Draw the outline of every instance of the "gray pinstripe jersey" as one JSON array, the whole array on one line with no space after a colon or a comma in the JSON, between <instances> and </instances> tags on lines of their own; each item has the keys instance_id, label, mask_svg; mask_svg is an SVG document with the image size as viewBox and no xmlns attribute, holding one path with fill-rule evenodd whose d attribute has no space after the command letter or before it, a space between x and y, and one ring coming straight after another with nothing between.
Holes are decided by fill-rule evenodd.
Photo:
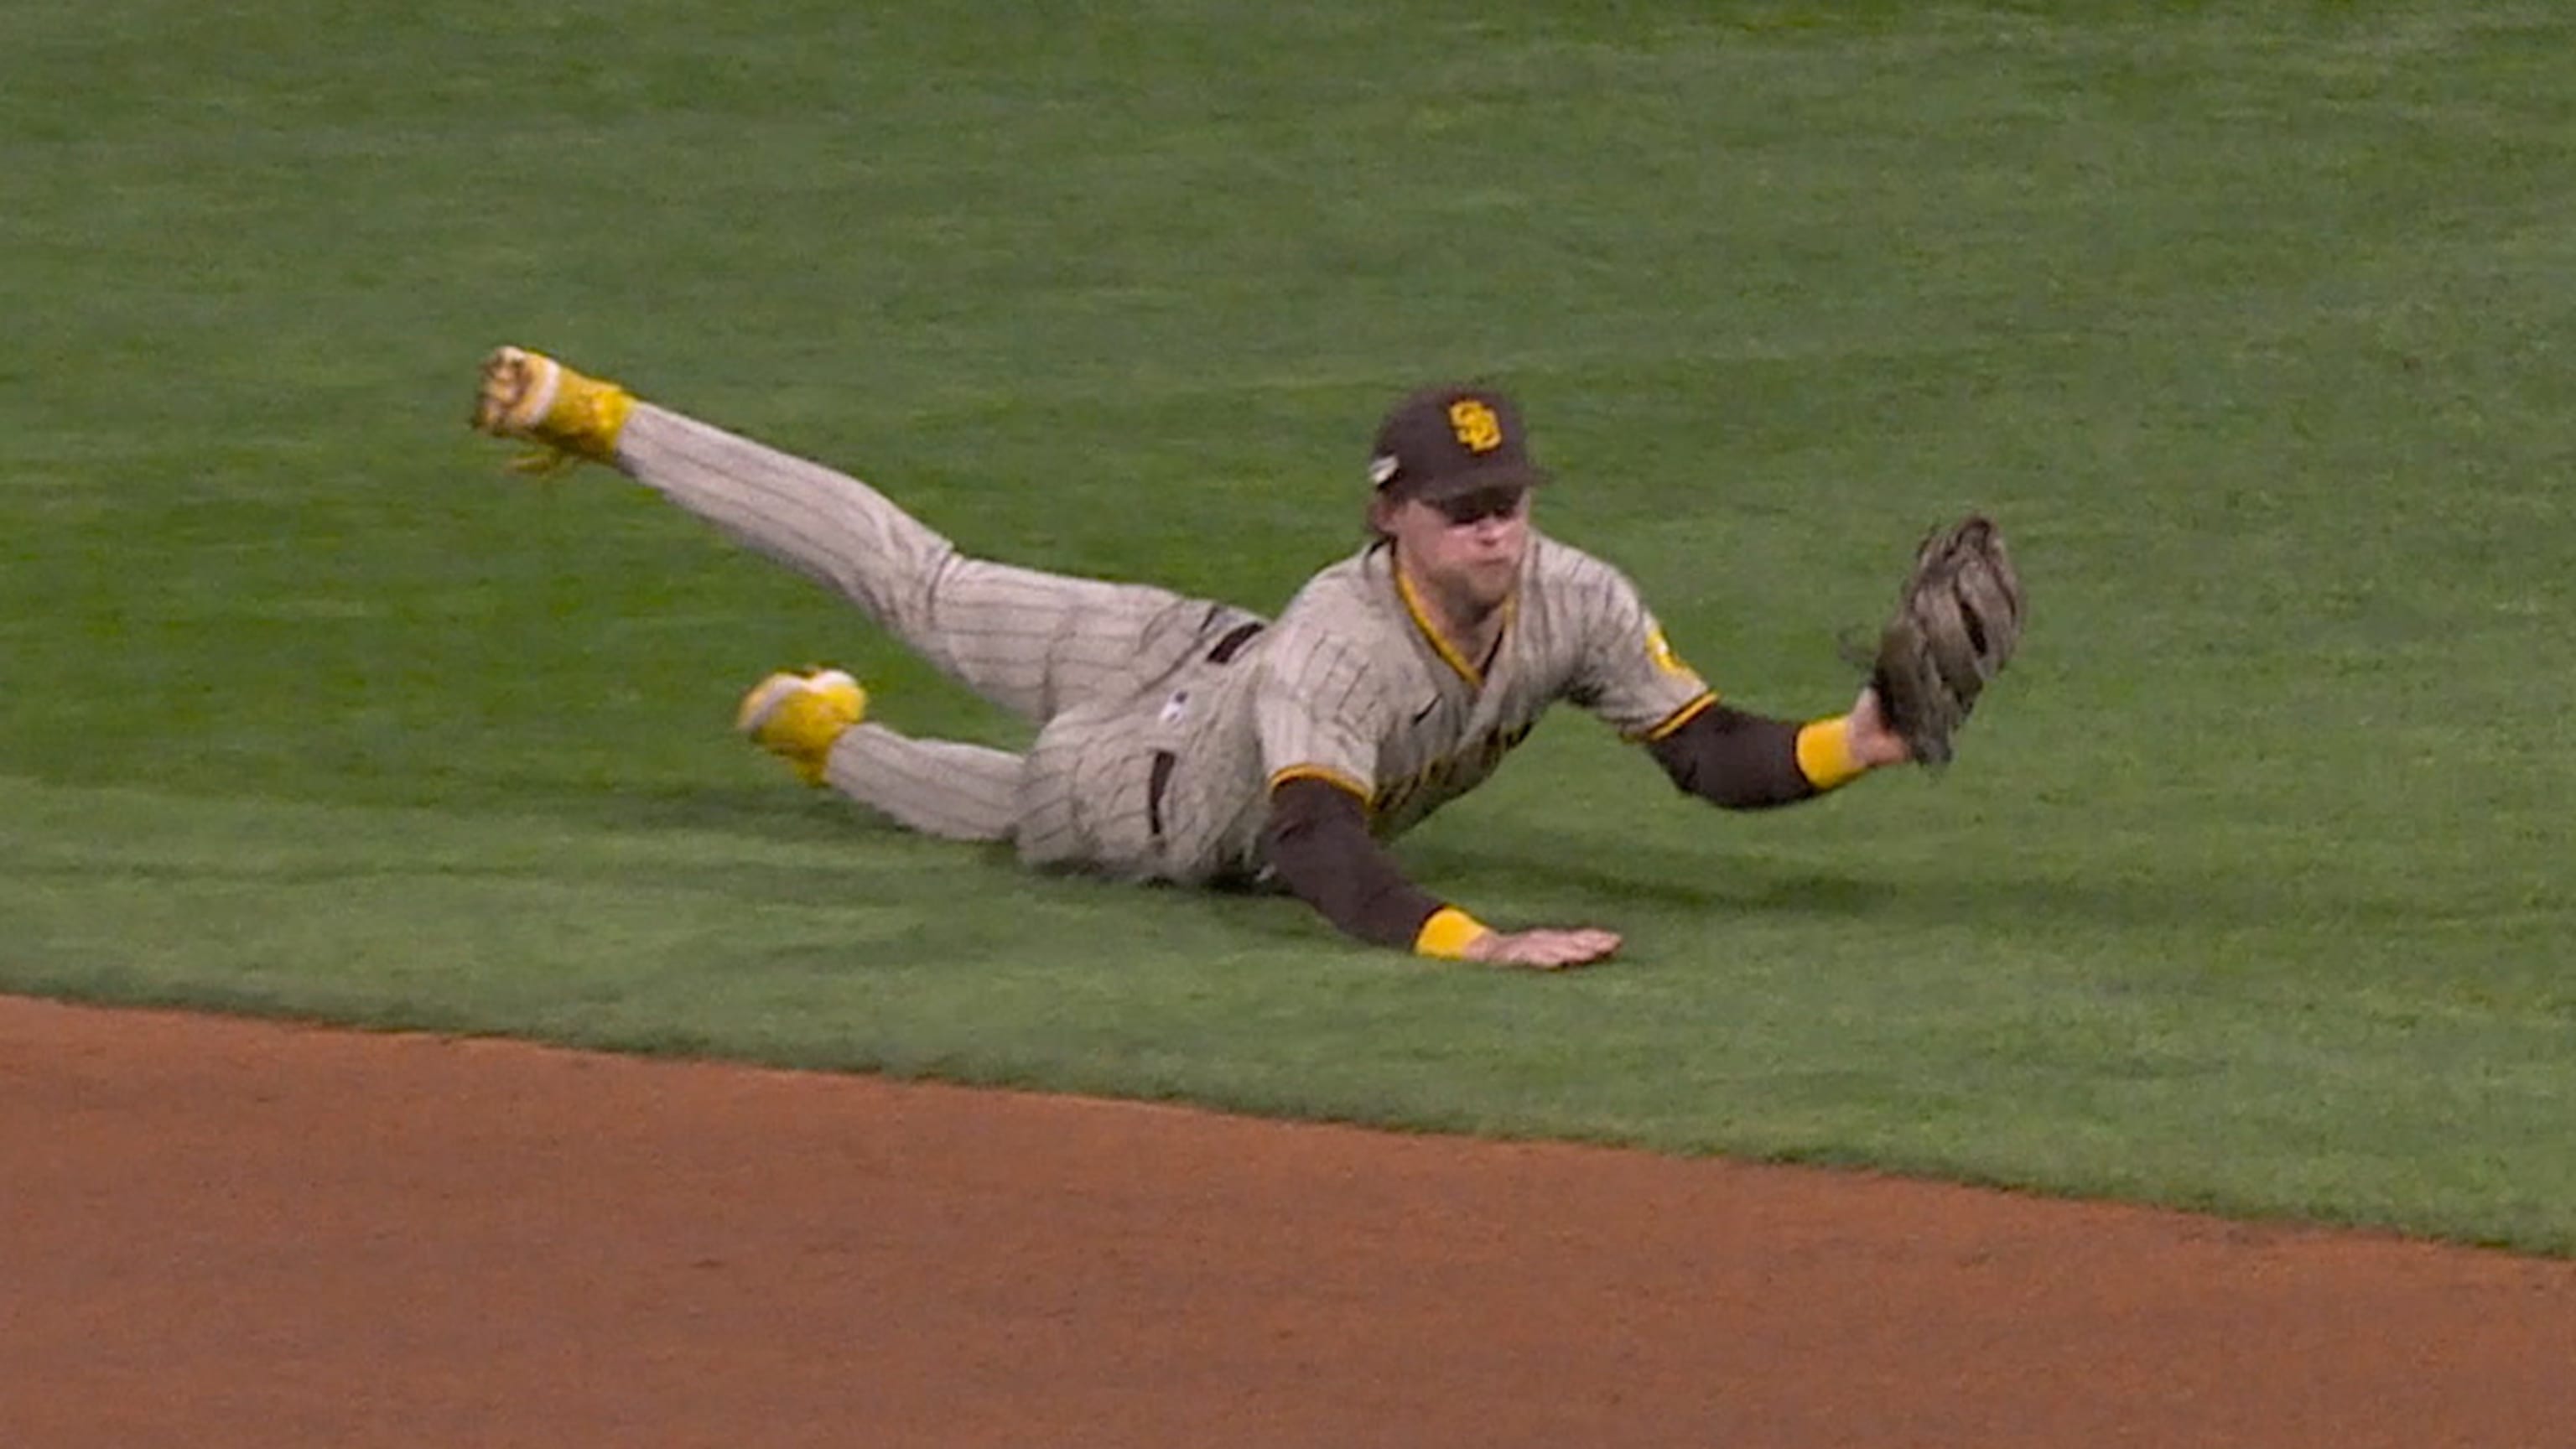
<instances>
[{"instance_id":1,"label":"gray pinstripe jersey","mask_svg":"<svg viewBox=\"0 0 2576 1449\"><path fill-rule=\"evenodd\" d=\"M1084 797L1108 829L1082 845L1085 862L1123 874L1195 881L1252 876L1272 785L1301 775L1326 779L1370 801L1373 833L1391 839L1488 778L1552 702L1572 700L1632 738L1649 738L1677 725L1711 700L1706 683L1674 655L1629 579L1598 558L1534 533L1505 629L1487 668L1456 657L1432 635L1396 578L1391 551L1375 546L1314 576L1270 627L1228 665L1192 663L1142 701L1061 718L1047 728L1032 756L1032 787Z\"/></svg>"}]
</instances>

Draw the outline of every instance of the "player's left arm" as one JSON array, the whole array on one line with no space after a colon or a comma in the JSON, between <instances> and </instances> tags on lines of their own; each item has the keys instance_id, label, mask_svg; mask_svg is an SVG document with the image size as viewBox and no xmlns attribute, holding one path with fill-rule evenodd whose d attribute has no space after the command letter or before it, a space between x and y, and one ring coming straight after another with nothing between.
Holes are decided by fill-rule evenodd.
<instances>
[{"instance_id":1,"label":"player's left arm","mask_svg":"<svg viewBox=\"0 0 2576 1449\"><path fill-rule=\"evenodd\" d=\"M1739 710L1708 696L1670 729L1648 736L1646 748L1678 788L1727 809L1765 809L1815 798L1882 766L1905 762L1905 744L1887 729L1874 696L1865 690L1850 713L1798 723Z\"/></svg>"},{"instance_id":2,"label":"player's left arm","mask_svg":"<svg viewBox=\"0 0 2576 1449\"><path fill-rule=\"evenodd\" d=\"M1678 788L1726 809L1763 809L1812 799L1848 784L1873 768L1905 761L1906 747L1887 727L1874 696L1865 690L1847 714L1794 722L1746 711L1721 702L1702 677L1678 656L1630 581L1606 564L1586 558L1574 574L1583 582L1581 613L1588 623L1586 657L1570 691L1576 700L1646 747Z\"/></svg>"}]
</instances>

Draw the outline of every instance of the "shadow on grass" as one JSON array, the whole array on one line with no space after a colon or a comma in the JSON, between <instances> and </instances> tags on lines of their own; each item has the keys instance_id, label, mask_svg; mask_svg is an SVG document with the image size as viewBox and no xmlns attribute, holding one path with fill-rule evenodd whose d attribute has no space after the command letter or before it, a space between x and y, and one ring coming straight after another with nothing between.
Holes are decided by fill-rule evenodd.
<instances>
[{"instance_id":1,"label":"shadow on grass","mask_svg":"<svg viewBox=\"0 0 2576 1449\"><path fill-rule=\"evenodd\" d=\"M1399 845L1398 862L1427 888L1605 920L1642 911L1835 919L1906 926L1990 928L2005 920L2031 931L2255 930L2311 919L2422 921L2441 905L2420 895L2368 891L2355 882L2290 871L2244 872L2176 862L2146 873L2078 859L2038 867L2026 860L1974 858L1823 869L1756 851L1698 852L1630 842L1613 861L1594 854L1490 845L1455 836ZM1313 936L1316 923L1273 890L1143 888L1069 874L1032 875L1018 868L1006 846L969 846L917 837L825 793L725 787L656 789L614 794L555 791L513 798L508 810L615 830L679 830L780 841L865 842L867 853L812 867L735 865L667 870L671 885L734 890L759 899L806 899L867 888L866 875L917 890L926 876L942 880L942 891L988 894L1018 882L1044 881L1078 893L1151 889L1162 903L1150 909L1233 916L1267 940ZM919 865L888 873L880 855L889 849ZM789 869L800 883L784 887L771 876Z\"/></svg>"},{"instance_id":2,"label":"shadow on grass","mask_svg":"<svg viewBox=\"0 0 2576 1449\"><path fill-rule=\"evenodd\" d=\"M2221 863L2168 860L2141 871L2133 862L2078 858L1912 857L1832 868L1755 849L1701 851L1647 840L1623 841L1613 856L1597 847L1553 849L1531 830L1498 839L1447 831L1398 846L1398 862L1428 889L1527 915L1618 921L1641 912L1816 918L1912 927L2084 931L2254 930L2324 920L2422 924L2461 909L2428 888L2300 870L2229 870ZM1003 890L1032 889L1113 903L1137 886L1021 871L1004 845L965 845L913 836L829 793L775 785L589 784L479 777L470 788L314 798L315 806L390 811L389 831L414 812L457 820L540 821L600 837L601 857L566 849L535 871L522 860L480 860L435 850L407 860L401 850L358 850L346 858L227 856L117 860L111 869L140 878L284 885L403 877L504 880L537 875L574 883L605 881L774 903L986 899ZM1235 922L1264 940L1340 940L1302 909L1255 891L1172 892L1146 911ZM690 836L790 848L794 859L684 858ZM674 836L674 852L648 859L618 858L619 838L646 839ZM89 860L19 863L22 875L71 868L93 876L107 863ZM245 803L294 804L265 794Z\"/></svg>"},{"instance_id":3,"label":"shadow on grass","mask_svg":"<svg viewBox=\"0 0 2576 1449\"><path fill-rule=\"evenodd\" d=\"M1542 858L1449 841L1417 854L1426 876L1473 882L1479 893L1546 902L1571 911L1654 910L1836 918L1917 926L2019 924L2026 928L2139 931L2184 928L2199 931L2276 927L2288 920L2385 916L2421 919L2426 901L2360 894L2346 884L2303 877L2169 867L2153 875L2081 866L2034 871L2025 862L1970 860L1830 872L1757 854L1687 854L1640 845L1626 848L1616 866L1594 857Z\"/></svg>"}]
</instances>

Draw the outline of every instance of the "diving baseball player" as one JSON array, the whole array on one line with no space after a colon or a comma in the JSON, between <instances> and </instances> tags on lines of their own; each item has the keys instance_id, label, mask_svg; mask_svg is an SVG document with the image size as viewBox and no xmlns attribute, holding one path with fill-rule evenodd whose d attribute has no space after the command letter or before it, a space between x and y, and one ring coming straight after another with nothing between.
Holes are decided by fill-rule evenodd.
<instances>
[{"instance_id":1,"label":"diving baseball player","mask_svg":"<svg viewBox=\"0 0 2576 1449\"><path fill-rule=\"evenodd\" d=\"M962 840L1009 841L1026 863L1191 884L1276 882L1354 937L1435 957L1553 970L1609 958L1621 938L1600 928L1497 930L1403 876L1384 844L1489 777L1553 702L1572 701L1647 748L1678 787L1728 809L1764 808L1812 798L1911 754L1867 688L1848 714L1798 724L1728 707L1674 651L1629 580L1604 562L1532 529L1531 490L1544 483L1510 399L1478 386L1430 388L1403 399L1383 421L1370 462L1372 544L1313 576L1276 619L1155 588L1059 576L969 557L865 483L644 401L539 354L505 346L486 359L473 422L481 430L611 466L746 544L836 591L956 680L1039 727L1026 753L907 736L867 719L867 693L841 670L772 674L743 698L737 727L800 774L914 830Z\"/></svg>"}]
</instances>

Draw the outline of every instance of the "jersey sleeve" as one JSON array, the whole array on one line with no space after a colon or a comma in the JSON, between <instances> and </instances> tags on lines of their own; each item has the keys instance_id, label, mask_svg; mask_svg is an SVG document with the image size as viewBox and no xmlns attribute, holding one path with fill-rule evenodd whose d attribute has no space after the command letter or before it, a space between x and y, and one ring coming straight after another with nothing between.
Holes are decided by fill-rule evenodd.
<instances>
[{"instance_id":1,"label":"jersey sleeve","mask_svg":"<svg viewBox=\"0 0 2576 1449\"><path fill-rule=\"evenodd\" d=\"M1261 652L1253 688L1254 714L1262 768L1270 790L1293 779L1314 778L1341 788L1367 804L1376 789L1380 749L1392 709L1386 690L1374 687L1366 657L1350 643L1325 632L1291 624L1276 630Z\"/></svg>"},{"instance_id":2,"label":"jersey sleeve","mask_svg":"<svg viewBox=\"0 0 2576 1449\"><path fill-rule=\"evenodd\" d=\"M1678 656L1631 581L1617 570L1597 560L1577 554L1565 594L1573 616L1569 621L1581 645L1569 697L1633 740L1652 741L1674 732L1715 702L1715 695L1700 675Z\"/></svg>"}]
</instances>

